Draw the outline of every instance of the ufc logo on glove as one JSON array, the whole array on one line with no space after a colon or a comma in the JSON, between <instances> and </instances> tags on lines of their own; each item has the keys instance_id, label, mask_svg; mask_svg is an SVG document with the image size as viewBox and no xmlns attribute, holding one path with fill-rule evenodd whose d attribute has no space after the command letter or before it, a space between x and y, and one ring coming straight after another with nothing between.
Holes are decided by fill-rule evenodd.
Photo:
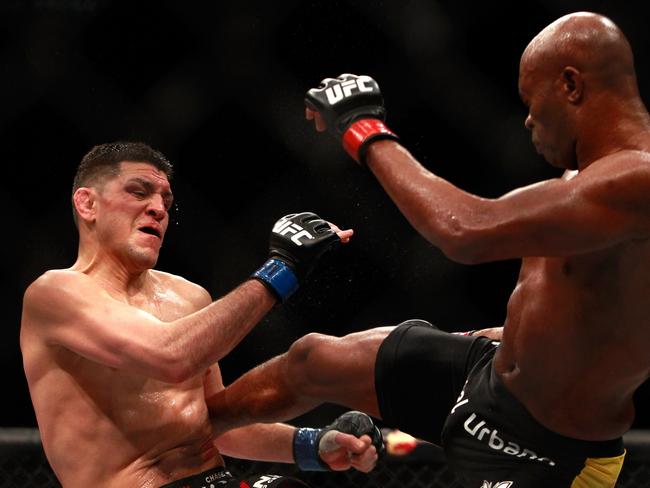
<instances>
[{"instance_id":1,"label":"ufc logo on glove","mask_svg":"<svg viewBox=\"0 0 650 488\"><path fill-rule=\"evenodd\" d=\"M290 220L282 218L276 222L273 228L273 232L281 235L285 235L289 233L296 234L291 237L291 241L295 243L297 246L301 246L304 244L299 240L302 238L306 238L310 240L314 240L314 236L307 231L299 225L291 222Z\"/></svg>"},{"instance_id":2,"label":"ufc logo on glove","mask_svg":"<svg viewBox=\"0 0 650 488\"><path fill-rule=\"evenodd\" d=\"M355 79L351 79L327 88L325 91L328 101L332 106L347 97L351 96L354 91L365 92L373 92L372 79L368 76L361 76Z\"/></svg>"}]
</instances>

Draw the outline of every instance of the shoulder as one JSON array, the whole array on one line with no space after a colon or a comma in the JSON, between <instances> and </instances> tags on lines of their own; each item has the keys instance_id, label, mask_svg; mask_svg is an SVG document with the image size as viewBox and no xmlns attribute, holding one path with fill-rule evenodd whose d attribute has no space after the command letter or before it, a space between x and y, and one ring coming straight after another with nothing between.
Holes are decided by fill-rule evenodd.
<instances>
[{"instance_id":1,"label":"shoulder","mask_svg":"<svg viewBox=\"0 0 650 488\"><path fill-rule=\"evenodd\" d=\"M582 198L581 201L593 204L606 211L611 220L618 219L635 237L644 238L650 237L650 152L635 150L624 150L605 156L580 172L576 177L567 182L572 188L572 193Z\"/></svg>"},{"instance_id":2,"label":"shoulder","mask_svg":"<svg viewBox=\"0 0 650 488\"><path fill-rule=\"evenodd\" d=\"M580 176L593 175L607 175L611 177L624 176L631 174L644 175L650 175L650 152L639 150L622 150L605 156L596 161L586 168L578 173Z\"/></svg>"},{"instance_id":3,"label":"shoulder","mask_svg":"<svg viewBox=\"0 0 650 488\"><path fill-rule=\"evenodd\" d=\"M213 301L209 293L205 288L180 276L157 270L151 270L152 276L165 288L173 290L175 293L191 303L197 310L206 306Z\"/></svg>"},{"instance_id":4,"label":"shoulder","mask_svg":"<svg viewBox=\"0 0 650 488\"><path fill-rule=\"evenodd\" d=\"M31 283L25 291L23 299L23 319L28 318L35 320L44 319L48 322L52 322L80 308L80 300L93 300L97 295L97 285L87 276L79 271L68 270L51 270L44 273Z\"/></svg>"},{"instance_id":5,"label":"shoulder","mask_svg":"<svg viewBox=\"0 0 650 488\"><path fill-rule=\"evenodd\" d=\"M624 150L604 157L596 161L582 171L570 181L577 186L595 190L616 197L622 197L626 200L631 199L640 199L646 202L650 197L650 152L634 150Z\"/></svg>"},{"instance_id":6,"label":"shoulder","mask_svg":"<svg viewBox=\"0 0 650 488\"><path fill-rule=\"evenodd\" d=\"M56 270L50 270L44 273L31 283L25 291L25 301L28 302L35 299L43 299L50 295L56 296L60 293L64 293L71 288L87 286L89 280L87 276L79 272L67 269L58 269Z\"/></svg>"}]
</instances>

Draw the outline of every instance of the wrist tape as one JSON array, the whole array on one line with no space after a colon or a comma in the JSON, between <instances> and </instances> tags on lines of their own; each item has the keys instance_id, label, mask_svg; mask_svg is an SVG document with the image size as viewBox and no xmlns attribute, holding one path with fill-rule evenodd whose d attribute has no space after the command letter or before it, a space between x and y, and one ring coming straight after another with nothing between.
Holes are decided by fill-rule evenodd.
<instances>
[{"instance_id":1,"label":"wrist tape","mask_svg":"<svg viewBox=\"0 0 650 488\"><path fill-rule=\"evenodd\" d=\"M322 429L306 428L298 428L294 434L293 443L293 452L296 465L303 471L328 471L329 469L321 460L319 456L319 435Z\"/></svg>"},{"instance_id":2,"label":"wrist tape","mask_svg":"<svg viewBox=\"0 0 650 488\"><path fill-rule=\"evenodd\" d=\"M280 260L275 258L270 258L256 272L252 274L252 277L258 279L270 289L276 296L280 302L283 302L298 289L298 280L293 270L287 264Z\"/></svg>"},{"instance_id":3,"label":"wrist tape","mask_svg":"<svg viewBox=\"0 0 650 488\"><path fill-rule=\"evenodd\" d=\"M398 136L391 131L381 120L373 118L368 119L361 119L354 122L350 125L344 133L342 141L344 150L356 161L365 165L365 153L370 142L381 139L386 139L399 140Z\"/></svg>"}]
</instances>

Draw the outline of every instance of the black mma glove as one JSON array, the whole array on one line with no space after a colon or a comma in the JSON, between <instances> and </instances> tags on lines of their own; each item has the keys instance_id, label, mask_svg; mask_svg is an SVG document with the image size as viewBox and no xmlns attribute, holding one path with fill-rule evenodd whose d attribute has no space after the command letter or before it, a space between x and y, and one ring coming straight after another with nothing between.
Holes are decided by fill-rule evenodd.
<instances>
[{"instance_id":1,"label":"black mma glove","mask_svg":"<svg viewBox=\"0 0 650 488\"><path fill-rule=\"evenodd\" d=\"M266 285L276 296L281 302L287 299L298 287L299 281L305 278L311 270L320 256L341 240L328 223L312 212L301 212L287 215L278 220L275 224L270 235L269 258L263 266L255 272L252 276Z\"/></svg>"},{"instance_id":2,"label":"black mma glove","mask_svg":"<svg viewBox=\"0 0 650 488\"><path fill-rule=\"evenodd\" d=\"M367 147L373 141L381 139L389 139L398 140L397 136L384 125L386 112L380 90L376 81L368 76L359 76L351 74L342 74L337 78L325 78L317 88L312 88L307 92L305 100L307 107L319 113L327 125L328 130L338 138L342 138L343 147L350 156L358 162L364 163Z\"/></svg>"},{"instance_id":3,"label":"black mma glove","mask_svg":"<svg viewBox=\"0 0 650 488\"><path fill-rule=\"evenodd\" d=\"M359 411L350 411L341 415L331 424L321 429L307 428L298 428L294 434L293 445L294 458L297 466L304 471L326 471L331 469L320 459L319 452L331 450L328 445L332 441L328 438L327 434L333 431L341 432L360 437L365 434L369 436L376 449L378 455L384 451L384 445L382 435L369 416Z\"/></svg>"}]
</instances>

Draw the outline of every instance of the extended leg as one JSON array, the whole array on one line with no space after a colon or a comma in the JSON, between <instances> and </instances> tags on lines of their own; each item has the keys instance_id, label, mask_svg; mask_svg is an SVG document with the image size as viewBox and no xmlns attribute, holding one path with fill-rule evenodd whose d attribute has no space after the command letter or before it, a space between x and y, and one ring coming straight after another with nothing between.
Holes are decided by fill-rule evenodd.
<instances>
[{"instance_id":1,"label":"extended leg","mask_svg":"<svg viewBox=\"0 0 650 488\"><path fill-rule=\"evenodd\" d=\"M268 361L246 373L222 391L206 400L217 431L221 431L250 423L282 421L297 417L325 402L335 403L379 417L379 412L375 390L375 361L379 347L393 327L383 327L346 335L341 338L312 333L296 341L287 352Z\"/></svg>"}]
</instances>

